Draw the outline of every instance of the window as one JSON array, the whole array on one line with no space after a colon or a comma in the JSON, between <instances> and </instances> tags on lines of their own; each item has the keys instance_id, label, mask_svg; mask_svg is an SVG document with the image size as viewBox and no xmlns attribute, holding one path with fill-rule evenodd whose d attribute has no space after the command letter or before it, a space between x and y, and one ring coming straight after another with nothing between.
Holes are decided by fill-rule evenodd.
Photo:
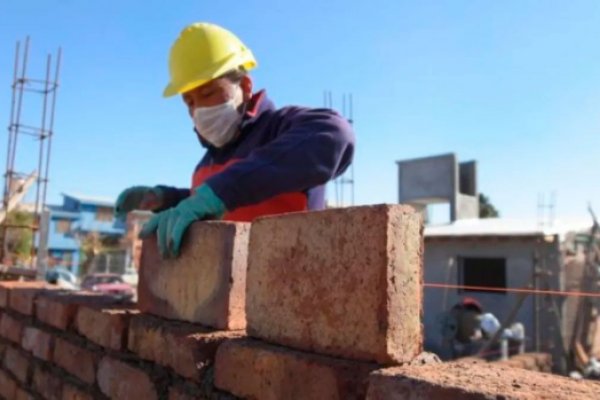
<instances>
[{"instance_id":1,"label":"window","mask_svg":"<svg viewBox=\"0 0 600 400\"><path fill-rule=\"evenodd\" d=\"M482 258L460 257L458 261L459 269L459 281L461 285L468 286L474 286L481 287L481 289L462 289L463 292L487 292L501 294L506 294L505 290L485 290L484 287L506 289L507 278L506 277L506 258Z\"/></svg>"},{"instance_id":2,"label":"window","mask_svg":"<svg viewBox=\"0 0 600 400\"><path fill-rule=\"evenodd\" d=\"M95 219L98 221L102 221L109 222L113 220L113 209L109 207L98 207L96 211L96 215Z\"/></svg>"},{"instance_id":3,"label":"window","mask_svg":"<svg viewBox=\"0 0 600 400\"><path fill-rule=\"evenodd\" d=\"M68 233L71 229L71 221L69 220L57 220L56 223L56 233Z\"/></svg>"}]
</instances>

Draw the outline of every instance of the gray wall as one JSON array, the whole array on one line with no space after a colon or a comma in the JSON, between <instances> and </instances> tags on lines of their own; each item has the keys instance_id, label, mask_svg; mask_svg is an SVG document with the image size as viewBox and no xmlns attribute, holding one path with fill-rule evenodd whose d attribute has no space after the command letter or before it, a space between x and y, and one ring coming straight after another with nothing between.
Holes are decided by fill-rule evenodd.
<instances>
[{"instance_id":1,"label":"gray wall","mask_svg":"<svg viewBox=\"0 0 600 400\"><path fill-rule=\"evenodd\" d=\"M475 160L458 164L455 154L451 153L442 155L402 161L398 161L399 203L412 205L420 212L427 204L450 203L450 217L451 221L464 218L477 218L479 214L479 206L477 188L477 168Z\"/></svg>"},{"instance_id":2,"label":"gray wall","mask_svg":"<svg viewBox=\"0 0 600 400\"><path fill-rule=\"evenodd\" d=\"M499 239L489 238L428 238L425 242L425 282L459 284L457 257L506 257L507 288L524 288L531 284L534 270L534 257L538 254L538 267L551 273L547 282L551 289L559 289L561 285L559 270L559 248L558 241L551 243L545 242L539 238L503 238ZM520 296L515 293L497 294L486 292L460 292L456 289L429 288L425 287L424 310L425 346L427 351L432 351L443 357L449 357L449 352L442 347L442 338L439 325L439 315L467 296L475 298L481 302L486 311L492 312L502 322L508 315ZM535 316L535 296L529 295L517 313L516 320L525 324L528 351L540 350L554 352L556 357L562 357L562 346L555 345L560 331L560 324L546 296L538 298L539 320L539 343L536 343ZM541 287L542 280L537 280Z\"/></svg>"}]
</instances>

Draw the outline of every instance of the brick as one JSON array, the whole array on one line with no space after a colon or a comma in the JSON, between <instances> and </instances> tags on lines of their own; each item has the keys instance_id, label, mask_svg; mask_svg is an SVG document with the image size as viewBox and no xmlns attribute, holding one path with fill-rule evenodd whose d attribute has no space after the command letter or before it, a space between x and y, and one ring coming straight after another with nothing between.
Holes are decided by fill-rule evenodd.
<instances>
[{"instance_id":1,"label":"brick","mask_svg":"<svg viewBox=\"0 0 600 400\"><path fill-rule=\"evenodd\" d=\"M33 377L33 389L39 393L44 399L51 400L60 400L62 395L63 385L62 381L59 376L55 375L47 370L42 368L38 365L35 366Z\"/></svg>"},{"instance_id":2,"label":"brick","mask_svg":"<svg viewBox=\"0 0 600 400\"><path fill-rule=\"evenodd\" d=\"M49 325L62 330L66 330L73 324L79 305L95 305L100 306L114 304L118 301L114 298L103 294L80 291L76 292L70 291L55 291L42 293L36 300L36 318Z\"/></svg>"},{"instance_id":3,"label":"brick","mask_svg":"<svg viewBox=\"0 0 600 400\"><path fill-rule=\"evenodd\" d=\"M91 351L60 338L56 338L53 356L54 363L84 382L90 384L94 384L96 375L98 356Z\"/></svg>"},{"instance_id":4,"label":"brick","mask_svg":"<svg viewBox=\"0 0 600 400\"><path fill-rule=\"evenodd\" d=\"M131 315L138 311L122 308L105 308L86 306L80 306L76 315L75 326L77 331L91 341L101 346L119 351L124 349L127 345L127 339L128 325Z\"/></svg>"},{"instance_id":5,"label":"brick","mask_svg":"<svg viewBox=\"0 0 600 400\"><path fill-rule=\"evenodd\" d=\"M159 255L155 237L144 240L138 289L138 304L141 311L167 318L198 323L218 329L245 329L245 288L247 248L249 224L225 222L197 222L192 225L187 234L179 258L163 260Z\"/></svg>"},{"instance_id":6,"label":"brick","mask_svg":"<svg viewBox=\"0 0 600 400\"><path fill-rule=\"evenodd\" d=\"M49 362L52 362L52 354L54 346L54 337L49 333L35 327L27 326L24 331L21 344L24 349L32 353L36 357Z\"/></svg>"},{"instance_id":7,"label":"brick","mask_svg":"<svg viewBox=\"0 0 600 400\"><path fill-rule=\"evenodd\" d=\"M62 394L62 400L94 400L94 396L89 393L85 392L78 388L67 383L65 383L63 387Z\"/></svg>"},{"instance_id":8,"label":"brick","mask_svg":"<svg viewBox=\"0 0 600 400\"><path fill-rule=\"evenodd\" d=\"M30 362L28 358L19 350L10 346L6 349L4 357L3 362L4 367L8 370L22 383L27 384L29 380L29 370Z\"/></svg>"},{"instance_id":9,"label":"brick","mask_svg":"<svg viewBox=\"0 0 600 400\"><path fill-rule=\"evenodd\" d=\"M0 396L7 400L14 399L17 389L17 382L10 377L4 370L0 370Z\"/></svg>"},{"instance_id":10,"label":"brick","mask_svg":"<svg viewBox=\"0 0 600 400\"><path fill-rule=\"evenodd\" d=\"M50 285L43 282L26 282L30 285L22 287L15 287L10 290L9 304L10 308L24 315L33 316L35 311L35 299L41 294L53 290L58 290L58 287Z\"/></svg>"},{"instance_id":11,"label":"brick","mask_svg":"<svg viewBox=\"0 0 600 400\"><path fill-rule=\"evenodd\" d=\"M35 397L29 392L24 389L17 387L15 392L15 396L14 399L17 400L35 400Z\"/></svg>"},{"instance_id":12,"label":"brick","mask_svg":"<svg viewBox=\"0 0 600 400\"><path fill-rule=\"evenodd\" d=\"M196 393L192 394L190 393L182 387L178 386L174 386L169 388L168 396L168 400L196 400L202 398L206 398L200 393L200 390L196 388Z\"/></svg>"},{"instance_id":13,"label":"brick","mask_svg":"<svg viewBox=\"0 0 600 400\"><path fill-rule=\"evenodd\" d=\"M600 398L600 386L597 382L575 380L559 376L487 364L459 363L441 363L434 365L390 368L374 372L369 378L368 400L392 400L408 398L416 400L437 399L465 399L472 400L505 399L518 400L523 399L556 400L590 400Z\"/></svg>"},{"instance_id":14,"label":"brick","mask_svg":"<svg viewBox=\"0 0 600 400\"><path fill-rule=\"evenodd\" d=\"M112 399L118 400L141 399L149 400L158 399L158 395L150 377L144 371L109 357L104 357L101 361L98 370L98 384L101 390L104 394Z\"/></svg>"},{"instance_id":15,"label":"brick","mask_svg":"<svg viewBox=\"0 0 600 400\"><path fill-rule=\"evenodd\" d=\"M389 364L410 360L422 351L422 267L423 245L421 217L409 207L397 205L379 205L303 213L296 213L259 219L253 223L251 232L247 282L247 303L248 335L302 350L347 358Z\"/></svg>"},{"instance_id":16,"label":"brick","mask_svg":"<svg viewBox=\"0 0 600 400\"><path fill-rule=\"evenodd\" d=\"M47 285L43 282L19 281L2 281L0 284L0 308L8 308L10 304L10 295L14 289L27 288L39 288L41 284L43 286Z\"/></svg>"},{"instance_id":17,"label":"brick","mask_svg":"<svg viewBox=\"0 0 600 400\"><path fill-rule=\"evenodd\" d=\"M6 313L3 313L0 322L0 336L13 342L17 344L20 344L23 331L24 327L24 323L22 321L11 316Z\"/></svg>"},{"instance_id":18,"label":"brick","mask_svg":"<svg viewBox=\"0 0 600 400\"><path fill-rule=\"evenodd\" d=\"M151 361L163 366L172 368L177 374L193 380L200 381L209 366L213 363L218 346L226 340L243 336L244 331L212 331L205 328L187 323L165 321L151 316L141 314L133 317L130 322L128 349L137 354L140 358Z\"/></svg>"},{"instance_id":19,"label":"brick","mask_svg":"<svg viewBox=\"0 0 600 400\"><path fill-rule=\"evenodd\" d=\"M378 368L377 364L346 360L303 352L275 346L251 339L238 339L225 342L220 346L217 355L215 369L215 386L242 398L278 399L363 399L366 392L369 373Z\"/></svg>"}]
</instances>

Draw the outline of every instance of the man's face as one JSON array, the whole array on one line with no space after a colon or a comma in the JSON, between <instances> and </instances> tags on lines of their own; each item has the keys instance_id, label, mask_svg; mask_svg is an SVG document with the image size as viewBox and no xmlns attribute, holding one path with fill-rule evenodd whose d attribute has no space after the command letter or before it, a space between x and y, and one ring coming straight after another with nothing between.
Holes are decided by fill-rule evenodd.
<instances>
[{"instance_id":1,"label":"man's face","mask_svg":"<svg viewBox=\"0 0 600 400\"><path fill-rule=\"evenodd\" d=\"M239 83L234 83L230 80L226 78L218 78L208 82L203 85L182 94L182 98L187 107L190 117L193 117L194 110L199 107L210 107L219 105L228 101L234 97L235 86L241 86L242 90L244 103L248 101L252 95L252 81L248 76L244 76Z\"/></svg>"}]
</instances>

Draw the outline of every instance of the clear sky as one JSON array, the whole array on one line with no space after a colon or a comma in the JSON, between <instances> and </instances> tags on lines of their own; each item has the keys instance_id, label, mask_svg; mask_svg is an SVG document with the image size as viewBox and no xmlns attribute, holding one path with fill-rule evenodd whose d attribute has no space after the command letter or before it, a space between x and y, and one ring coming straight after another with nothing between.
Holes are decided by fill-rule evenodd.
<instances>
[{"instance_id":1,"label":"clear sky","mask_svg":"<svg viewBox=\"0 0 600 400\"><path fill-rule=\"evenodd\" d=\"M44 56L61 45L64 51L50 175L49 201L60 202L61 191L113 197L130 184L158 184L189 185L192 170L203 153L192 130L192 124L179 98L163 99L160 94L167 81L167 57L170 46L185 24L197 21L214 22L232 30L252 49L260 64L253 74L257 88L265 88L277 105L296 104L321 107L324 89L333 91L335 107L341 108L342 92L353 92L355 125L358 141L355 162L356 204L397 202L397 160L455 151L461 160L477 159L479 166L479 189L489 196L505 217L536 217L538 193L556 192L557 214L585 216L588 200L600 211L600 1L594 0L550 1L478 1L474 0L388 1L309 0L301 1L147 1L1 0L0 5L0 126L8 126L15 41L30 35L32 42L30 66L33 75L41 76ZM38 158L32 148L24 147L18 157L24 170ZM5 166L6 130L0 136L0 165Z\"/></svg>"}]
</instances>

